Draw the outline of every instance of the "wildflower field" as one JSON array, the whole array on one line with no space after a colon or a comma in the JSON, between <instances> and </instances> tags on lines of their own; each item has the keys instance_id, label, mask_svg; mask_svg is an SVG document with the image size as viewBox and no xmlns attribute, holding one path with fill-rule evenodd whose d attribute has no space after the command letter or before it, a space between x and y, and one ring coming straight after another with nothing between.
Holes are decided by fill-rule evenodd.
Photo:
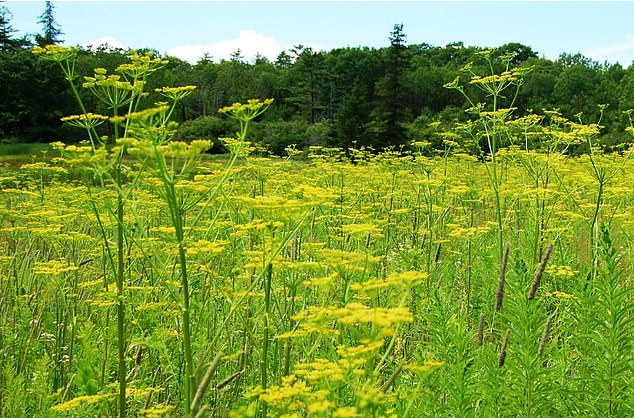
<instances>
[{"instance_id":1,"label":"wildflower field","mask_svg":"<svg viewBox=\"0 0 634 418\"><path fill-rule=\"evenodd\" d=\"M591 143L599 126L569 122L553 111L545 119L511 117L512 110L476 108L480 119L446 134L445 151L432 153L427 142L415 143L411 152L342 150L314 147L301 153L290 149L287 158L260 158L249 154L248 126L271 102L255 100L222 109L242 125L235 139L224 139L232 155L222 159L200 158L209 142L170 143L169 114L188 88L163 89L168 102L146 110L134 109L143 78L162 62L138 55L116 80L99 71L85 82L116 109L112 118L85 112L66 120L84 129L90 140L81 145L56 145L62 157L0 169L0 417L186 416L191 417L402 417L453 416L495 417L634 416L632 250L634 235L634 163L629 152L605 154ZM51 48L39 52L59 62L72 82L72 51ZM522 74L509 72L474 83L513 88ZM114 124L115 142L96 137L94 128L105 121ZM589 153L569 158L565 151L576 143L589 144ZM487 146L478 159L466 153L467 145L482 142Z\"/></svg>"}]
</instances>

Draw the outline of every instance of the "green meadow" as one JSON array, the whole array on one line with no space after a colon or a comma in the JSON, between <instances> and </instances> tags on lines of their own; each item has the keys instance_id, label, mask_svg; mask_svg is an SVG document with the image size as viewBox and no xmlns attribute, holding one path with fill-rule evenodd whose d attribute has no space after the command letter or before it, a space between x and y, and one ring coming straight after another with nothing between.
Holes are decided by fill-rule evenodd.
<instances>
[{"instance_id":1,"label":"green meadow","mask_svg":"<svg viewBox=\"0 0 634 418\"><path fill-rule=\"evenodd\" d=\"M64 119L84 132L87 141L77 144L54 143L50 152L36 154L27 161L0 162L0 416L5 417L436 417L553 417L586 416L626 417L634 415L632 250L634 243L634 163L629 150L608 154L594 143L600 125L570 121L557 112L518 117L509 98L517 97L526 69L513 70L510 57L494 57L485 51L483 61L501 60L504 71L470 75L467 83L480 88L491 101L487 104L473 103L470 120L440 134L440 148L421 138L407 150L309 147L300 151L290 146L285 157L259 157L248 130L272 104L270 100L251 100L220 109L241 127L233 138L218 138L231 153L221 158L203 158L211 141L173 142L172 112L194 86L161 88L165 101L147 109L140 106L146 79L167 63L147 55L135 55L113 75L99 69L79 87L89 89L113 111L109 116L83 112ZM76 90L73 49L52 46L35 51L57 65ZM469 97L458 78L445 86ZM110 126L113 135L105 138L97 133L101 123Z\"/></svg>"}]
</instances>

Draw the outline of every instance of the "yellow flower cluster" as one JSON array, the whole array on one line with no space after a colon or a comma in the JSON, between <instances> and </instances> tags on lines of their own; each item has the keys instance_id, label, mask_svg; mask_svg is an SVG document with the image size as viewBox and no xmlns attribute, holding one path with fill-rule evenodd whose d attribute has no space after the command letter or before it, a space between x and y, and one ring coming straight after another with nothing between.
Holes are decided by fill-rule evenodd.
<instances>
[{"instance_id":1,"label":"yellow flower cluster","mask_svg":"<svg viewBox=\"0 0 634 418\"><path fill-rule=\"evenodd\" d=\"M492 224L487 224L477 227L463 227L459 225L453 224L447 224L447 227L450 229L447 235L453 238L471 238L475 237L489 233L492 229Z\"/></svg>"},{"instance_id":2,"label":"yellow flower cluster","mask_svg":"<svg viewBox=\"0 0 634 418\"><path fill-rule=\"evenodd\" d=\"M154 90L159 93L171 101L176 102L181 100L191 94L196 87L197 86L189 85L188 86L176 87L168 87L158 88Z\"/></svg>"},{"instance_id":3,"label":"yellow flower cluster","mask_svg":"<svg viewBox=\"0 0 634 418\"><path fill-rule=\"evenodd\" d=\"M225 247L228 243L228 241L217 241L199 240L194 242L187 244L186 249L188 254L194 256L204 255L209 256L217 255L223 252Z\"/></svg>"},{"instance_id":4,"label":"yellow flower cluster","mask_svg":"<svg viewBox=\"0 0 634 418\"><path fill-rule=\"evenodd\" d=\"M263 391L259 388L245 395L247 398L257 396L260 400L265 402L271 406L280 408L289 405L294 398L303 398L311 396L311 389L305 381L297 380L295 375L282 377L282 385L271 386Z\"/></svg>"},{"instance_id":5,"label":"yellow flower cluster","mask_svg":"<svg viewBox=\"0 0 634 418\"><path fill-rule=\"evenodd\" d=\"M146 418L155 418L168 417L174 409L174 406L169 405L165 404L157 404L155 406L141 410L139 413L139 417Z\"/></svg>"},{"instance_id":6,"label":"yellow flower cluster","mask_svg":"<svg viewBox=\"0 0 634 418\"><path fill-rule=\"evenodd\" d=\"M434 370L446 364L447 363L443 361L439 361L432 359L426 359L422 365L413 362L407 364L403 366L403 369L411 371L415 373L419 373L424 374Z\"/></svg>"},{"instance_id":7,"label":"yellow flower cluster","mask_svg":"<svg viewBox=\"0 0 634 418\"><path fill-rule=\"evenodd\" d=\"M143 83L139 83L133 86L130 82L122 80L120 75L113 74L107 76L104 74L99 74L95 73L94 77L86 76L84 78L84 82L81 86L85 88L93 89L97 87L106 88L111 88L113 92L116 90L132 91L135 88L139 89Z\"/></svg>"},{"instance_id":8,"label":"yellow flower cluster","mask_svg":"<svg viewBox=\"0 0 634 418\"><path fill-rule=\"evenodd\" d=\"M107 116L91 113L85 113L87 114L73 115L61 118L61 121L73 126L86 129L90 129L101 124L109 118Z\"/></svg>"},{"instance_id":9,"label":"yellow flower cluster","mask_svg":"<svg viewBox=\"0 0 634 418\"><path fill-rule=\"evenodd\" d=\"M152 54L148 54L140 55L133 51L130 56L131 63L122 64L117 67L116 71L120 73L125 74L135 80L141 79L163 67L169 63L169 61L161 58L153 58Z\"/></svg>"},{"instance_id":10,"label":"yellow flower cluster","mask_svg":"<svg viewBox=\"0 0 634 418\"><path fill-rule=\"evenodd\" d=\"M491 84L495 83L499 84L503 83L517 80L517 76L513 73L509 71L506 71L500 74L495 74L483 77L475 75L471 77L470 84Z\"/></svg>"},{"instance_id":11,"label":"yellow flower cluster","mask_svg":"<svg viewBox=\"0 0 634 418\"><path fill-rule=\"evenodd\" d=\"M261 114L273 103L273 99L266 99L262 101L258 99L250 99L246 104L238 103L234 103L233 105L224 107L218 111L238 120L249 121Z\"/></svg>"},{"instance_id":12,"label":"yellow flower cluster","mask_svg":"<svg viewBox=\"0 0 634 418\"><path fill-rule=\"evenodd\" d=\"M79 268L73 265L69 265L65 260L52 260L45 262L40 262L35 264L32 270L34 274L41 275L46 275L53 276L60 275L67 272L74 271L78 270Z\"/></svg>"},{"instance_id":13,"label":"yellow flower cluster","mask_svg":"<svg viewBox=\"0 0 634 418\"><path fill-rule=\"evenodd\" d=\"M557 277L573 277L579 273L579 271L573 270L570 266L564 265L550 265L546 267L545 271L551 275Z\"/></svg>"},{"instance_id":14,"label":"yellow flower cluster","mask_svg":"<svg viewBox=\"0 0 634 418\"><path fill-rule=\"evenodd\" d=\"M546 292L546 295L557 299L566 300L577 300L578 298L574 295L559 291L554 291L552 292Z\"/></svg>"},{"instance_id":15,"label":"yellow flower cluster","mask_svg":"<svg viewBox=\"0 0 634 418\"><path fill-rule=\"evenodd\" d=\"M310 332L337 333L337 331L332 329L333 324L337 323L347 325L371 324L378 329L380 336L390 336L395 334L397 324L405 323L413 321L413 316L409 309L402 307L387 308L385 307L376 307L372 308L357 302L352 302L342 307L334 305L326 306L311 306L293 316L293 320L298 321L302 321L299 326L297 331L293 332L300 336L305 335L305 332Z\"/></svg>"},{"instance_id":16,"label":"yellow flower cluster","mask_svg":"<svg viewBox=\"0 0 634 418\"><path fill-rule=\"evenodd\" d=\"M314 382L318 381L321 379L325 379L331 382L343 381L344 375L339 365L335 362L324 359L316 359L309 363L302 363L298 364L295 370L295 375L302 377L305 381Z\"/></svg>"},{"instance_id":17,"label":"yellow flower cluster","mask_svg":"<svg viewBox=\"0 0 634 418\"><path fill-rule=\"evenodd\" d=\"M370 223L360 223L356 224L346 224L342 226L342 232L347 235L349 235L354 238L365 238L369 233L372 237L379 238L383 236L382 232L382 228L374 224Z\"/></svg>"},{"instance_id":18,"label":"yellow flower cluster","mask_svg":"<svg viewBox=\"0 0 634 418\"><path fill-rule=\"evenodd\" d=\"M51 44L44 47L35 46L32 51L35 55L39 55L46 59L53 61L60 62L67 60L75 56L78 52L78 48L74 47L68 47L55 44Z\"/></svg>"},{"instance_id":19,"label":"yellow flower cluster","mask_svg":"<svg viewBox=\"0 0 634 418\"><path fill-rule=\"evenodd\" d=\"M50 410L57 412L64 412L77 410L84 407L88 405L94 404L111 400L117 395L114 394L100 394L96 395L85 395L76 397L70 400L60 404L54 405Z\"/></svg>"},{"instance_id":20,"label":"yellow flower cluster","mask_svg":"<svg viewBox=\"0 0 634 418\"><path fill-rule=\"evenodd\" d=\"M410 288L420 283L428 278L428 274L424 272L414 271L408 271L402 272L393 273L384 279L374 279L360 283L354 283L349 287L353 290L368 291L391 287L401 287Z\"/></svg>"}]
</instances>

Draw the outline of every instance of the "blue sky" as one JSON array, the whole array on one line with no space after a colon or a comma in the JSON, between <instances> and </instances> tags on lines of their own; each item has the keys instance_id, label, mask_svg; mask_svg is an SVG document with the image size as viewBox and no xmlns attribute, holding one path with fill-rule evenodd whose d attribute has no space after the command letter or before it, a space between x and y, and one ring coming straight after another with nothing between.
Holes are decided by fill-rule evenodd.
<instances>
[{"instance_id":1,"label":"blue sky","mask_svg":"<svg viewBox=\"0 0 634 418\"><path fill-rule=\"evenodd\" d=\"M440 46L459 41L476 46L498 46L508 42L519 42L530 46L542 56L555 60L562 52L579 53L598 61L618 62L628 67L634 59L634 2L572 2L527 1L523 2L437 1L308 2L304 1L256 2L184 1L121 1L109 2L79 1L56 1L55 16L64 33L62 37L66 44L83 45L105 41L126 48L147 47L194 62L207 50L215 60L229 57L239 47L245 59L250 59L258 52L273 59L280 52L298 44L326 50L339 47L355 46L383 47L389 45L388 36L395 23L403 23L408 44L423 43ZM2 3L12 14L11 26L21 34L40 32L41 28L37 21L44 8L44 1L7 1Z\"/></svg>"}]
</instances>

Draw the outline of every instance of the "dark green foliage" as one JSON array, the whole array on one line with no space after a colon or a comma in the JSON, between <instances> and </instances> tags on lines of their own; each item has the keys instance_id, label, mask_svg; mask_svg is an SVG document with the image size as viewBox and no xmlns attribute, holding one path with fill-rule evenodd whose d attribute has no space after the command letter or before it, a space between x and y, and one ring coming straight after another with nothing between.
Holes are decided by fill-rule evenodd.
<instances>
[{"instance_id":1,"label":"dark green foliage","mask_svg":"<svg viewBox=\"0 0 634 418\"><path fill-rule=\"evenodd\" d=\"M12 35L15 31L11 25L10 20L12 16L9 10L4 6L0 6L0 52L3 52L7 50L13 49L15 45L15 41L12 37Z\"/></svg>"},{"instance_id":2,"label":"dark green foliage","mask_svg":"<svg viewBox=\"0 0 634 418\"><path fill-rule=\"evenodd\" d=\"M174 57L166 57L170 62L164 71L150 80L144 105L149 106L161 99L154 91L156 87L194 85L198 88L174 110L173 121L186 124L179 132L180 137L190 139L194 136L214 138L235 133L221 128L222 123L210 118L218 117L217 109L252 98L272 98L276 101L267 114L260 141L277 154L290 144L321 144L346 148L365 146L378 150L387 147L406 148L411 141L429 141L433 150L443 152L444 144L428 124L438 120L448 124L468 117L464 110L467 106L458 91L442 88L444 84L460 76L467 89L476 91L460 70L471 61L476 68L482 62L474 55L484 49L457 42L439 47L423 43L406 44L406 35L402 25L394 25L384 48L351 47L322 51L299 45L281 53L273 63L261 55L247 63L238 50L230 60L213 61L211 57L204 57L193 65ZM563 54L555 61L542 58L530 46L512 42L496 47L494 55L513 53L512 66L533 67L525 78L521 94L515 104L517 116L558 107L564 117L574 120L581 111L584 124L600 122L604 127L598 143L609 150L618 151L623 143L632 141L624 131L630 122L623 112L634 107L634 67L598 63L582 55ZM62 79L50 67L31 56L29 41L12 39L13 30L9 8L2 6L0 10L0 72L2 100L0 104L0 139L11 142L74 141L73 134L59 122L59 117L78 113L79 109L72 105ZM127 51L98 48L79 52L78 74L90 74L96 67L107 68L109 75L120 64L127 60ZM53 4L48 1L39 22L43 25L43 32L35 37L38 44L59 43L62 32L55 19ZM87 106L105 115L108 110L80 87L82 80L76 80L77 87ZM478 101L487 101L482 92L472 95ZM607 105L602 114L598 108L599 103ZM113 135L105 130L99 134ZM298 129L307 130L300 136Z\"/></svg>"},{"instance_id":3,"label":"dark green foliage","mask_svg":"<svg viewBox=\"0 0 634 418\"><path fill-rule=\"evenodd\" d=\"M19 49L15 51L0 53L0 97L0 136L13 142L48 142L61 139L62 134L69 132L63 130L60 118L68 114L77 113L72 104L71 98L62 75L59 74L53 63L40 60L27 49ZM66 137L64 139L72 141L72 138Z\"/></svg>"},{"instance_id":4,"label":"dark green foliage","mask_svg":"<svg viewBox=\"0 0 634 418\"><path fill-rule=\"evenodd\" d=\"M511 61L511 65L519 65L527 60L537 58L537 55L535 51L533 51L531 47L516 42L512 42L503 45L498 48L496 52L503 54L511 53L515 56Z\"/></svg>"},{"instance_id":5,"label":"dark green foliage","mask_svg":"<svg viewBox=\"0 0 634 418\"><path fill-rule=\"evenodd\" d=\"M405 44L405 36L402 24L395 26L389 37L390 45L386 52L384 67L385 74L377 86L377 106L379 125L379 137L377 148L392 146L400 147L407 144L406 132L403 123L407 120L408 116L407 100L410 95L405 81L405 75L410 67L410 53Z\"/></svg>"},{"instance_id":6,"label":"dark green foliage","mask_svg":"<svg viewBox=\"0 0 634 418\"><path fill-rule=\"evenodd\" d=\"M218 139L225 137L231 137L238 129L237 125L234 121L213 116L201 116L195 119L187 121L181 124L175 136L175 140L179 140L189 142L196 140L204 139L213 141L214 145L211 152L226 152L225 148Z\"/></svg>"},{"instance_id":7,"label":"dark green foliage","mask_svg":"<svg viewBox=\"0 0 634 418\"><path fill-rule=\"evenodd\" d=\"M251 137L253 141L263 146L270 152L276 155L285 155L285 149L290 146L295 146L296 149L300 150L308 146L311 139L310 127L318 125L311 125L307 122L299 120L287 121L262 122L254 124L251 128Z\"/></svg>"}]
</instances>

